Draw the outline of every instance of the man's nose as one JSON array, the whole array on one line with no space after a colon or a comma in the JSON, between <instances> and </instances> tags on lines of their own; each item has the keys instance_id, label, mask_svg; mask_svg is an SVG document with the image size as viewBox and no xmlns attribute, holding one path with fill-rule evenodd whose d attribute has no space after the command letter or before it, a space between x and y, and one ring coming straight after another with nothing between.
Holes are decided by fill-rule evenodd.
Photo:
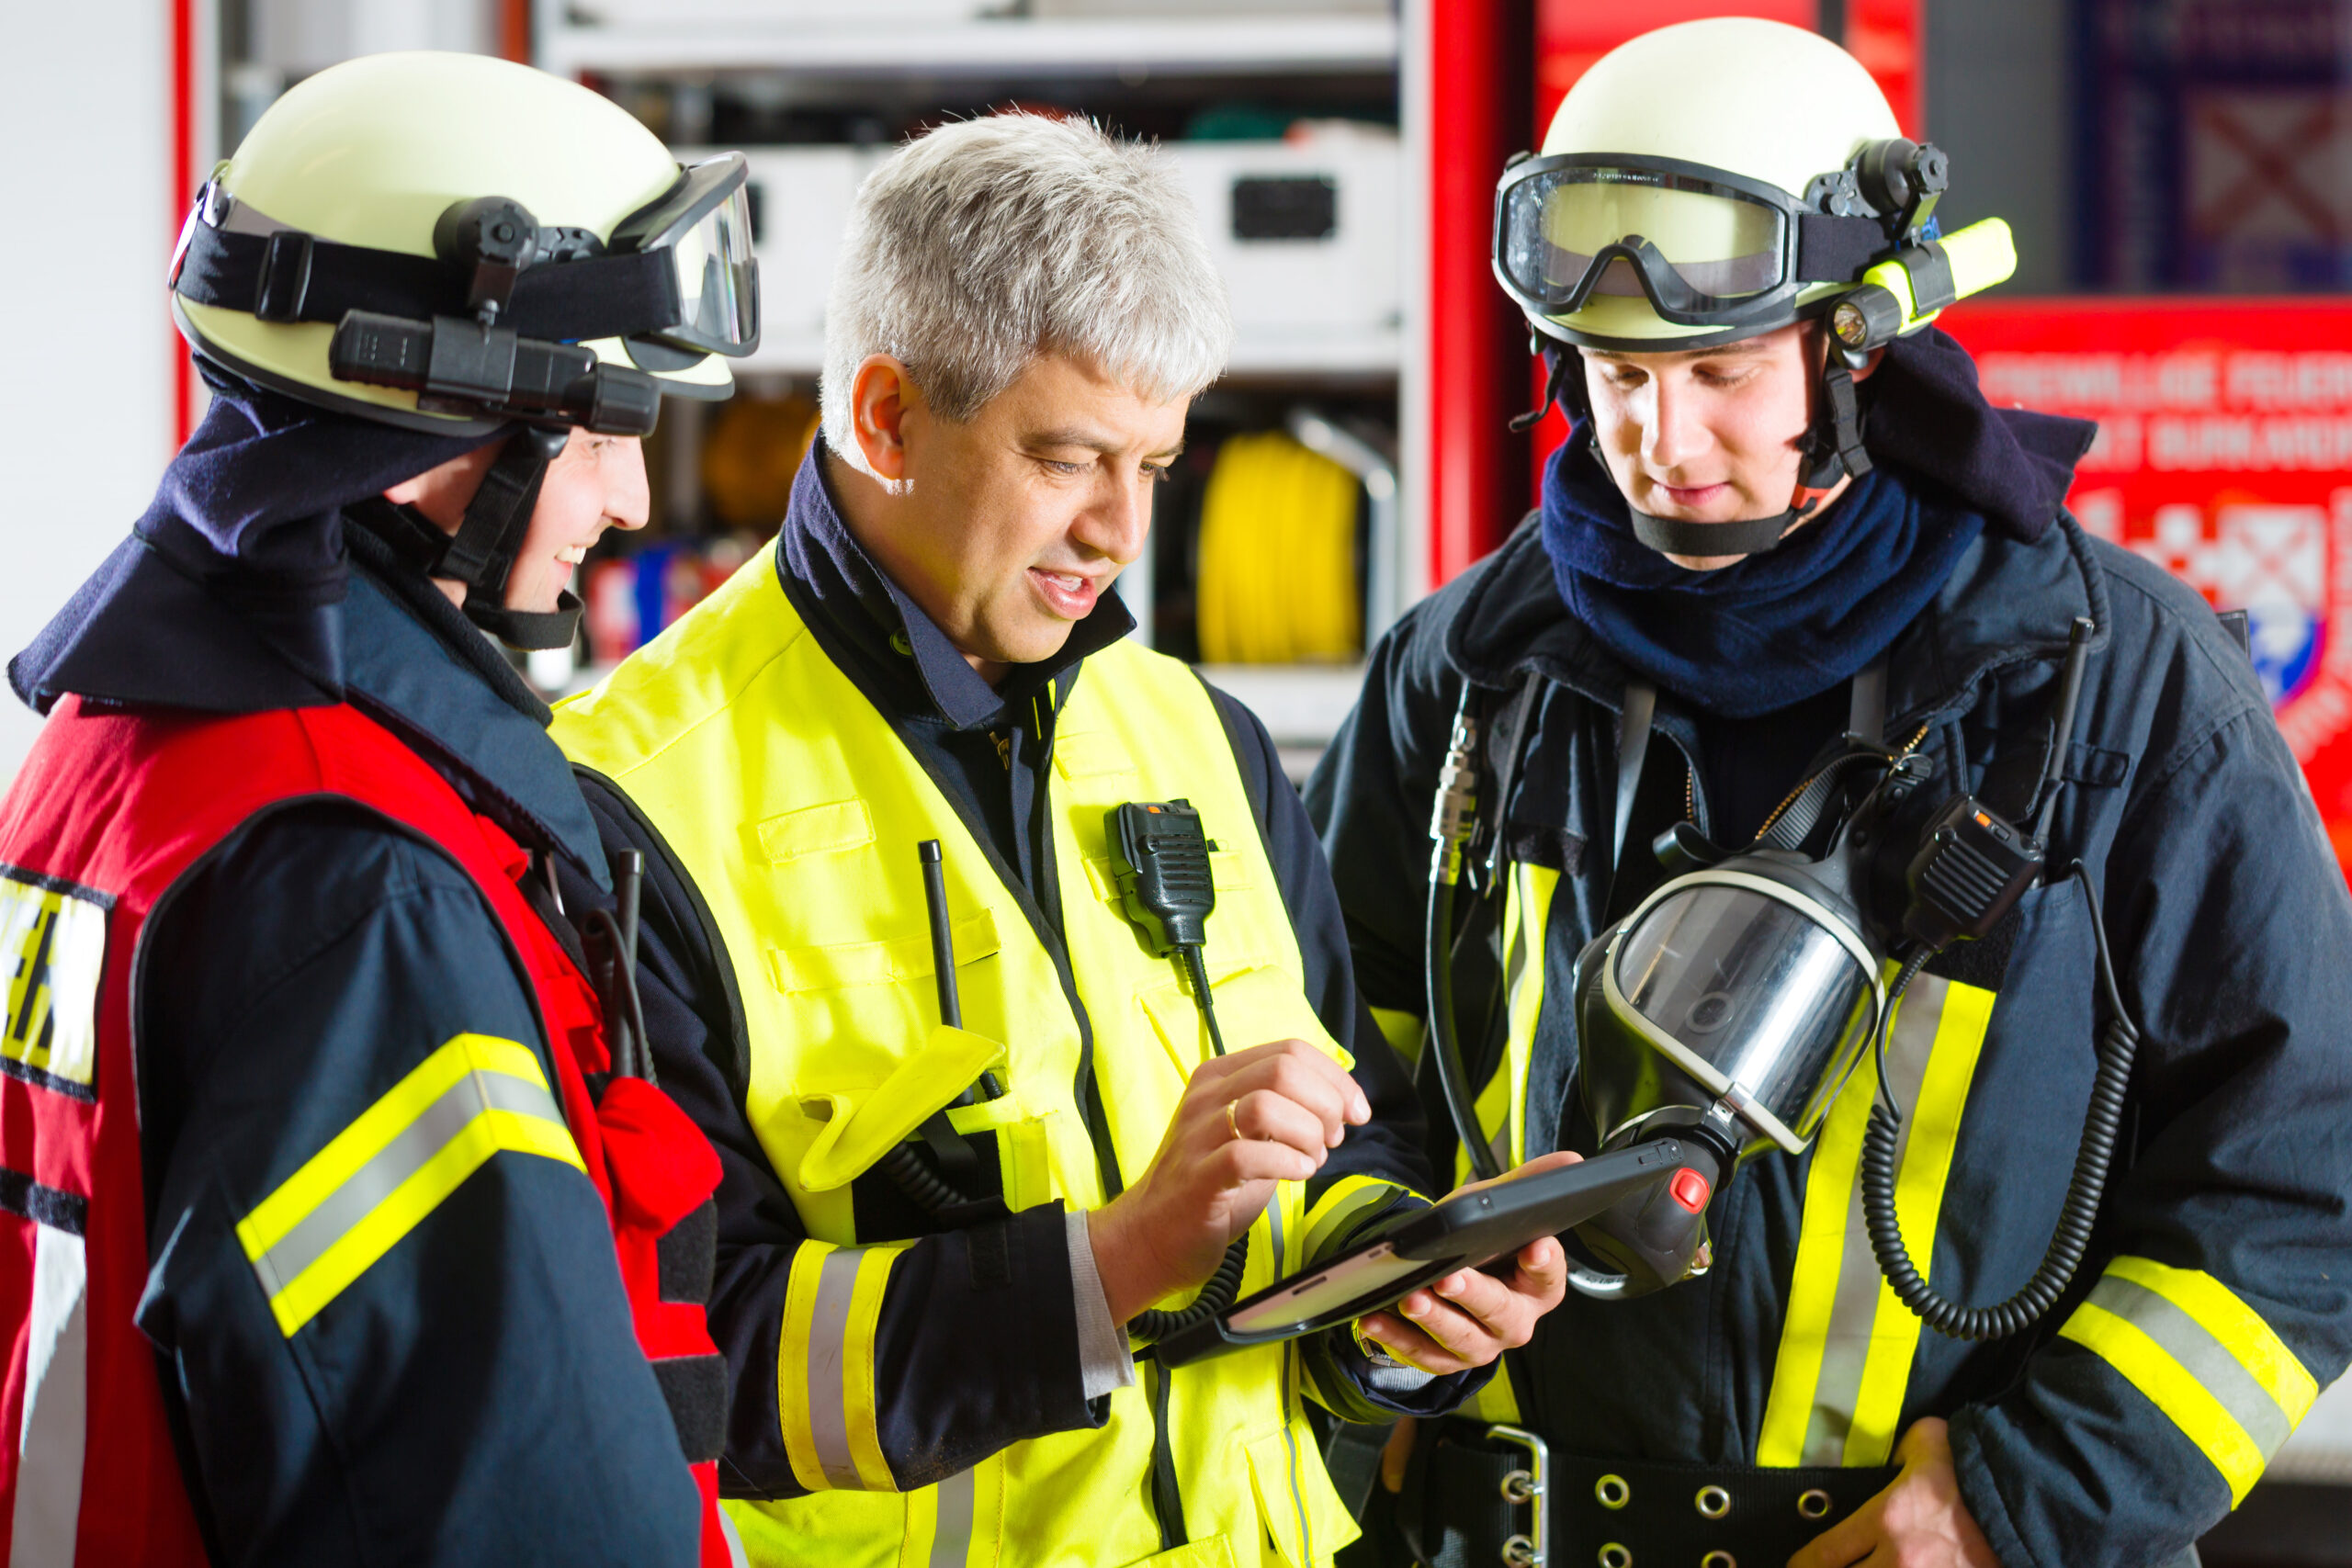
<instances>
[{"instance_id":1,"label":"man's nose","mask_svg":"<svg viewBox=\"0 0 2352 1568\"><path fill-rule=\"evenodd\" d=\"M1690 389L1659 375L1645 389L1650 405L1643 428L1644 439L1643 456L1655 471L1672 469L1703 454L1711 440L1699 415L1698 400L1689 394Z\"/></svg>"},{"instance_id":2,"label":"man's nose","mask_svg":"<svg viewBox=\"0 0 2352 1568\"><path fill-rule=\"evenodd\" d=\"M1139 558L1145 547L1150 524L1154 485L1148 477L1111 482L1081 517L1075 534L1080 544L1125 567Z\"/></svg>"}]
</instances>

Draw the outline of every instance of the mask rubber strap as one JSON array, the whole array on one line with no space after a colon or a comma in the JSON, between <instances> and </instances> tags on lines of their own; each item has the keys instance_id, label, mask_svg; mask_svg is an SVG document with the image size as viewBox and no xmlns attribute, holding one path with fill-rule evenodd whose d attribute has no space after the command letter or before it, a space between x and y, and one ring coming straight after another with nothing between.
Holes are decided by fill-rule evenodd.
<instances>
[{"instance_id":1,"label":"mask rubber strap","mask_svg":"<svg viewBox=\"0 0 2352 1568\"><path fill-rule=\"evenodd\" d=\"M1656 689L1646 682L1638 680L1629 682L1624 694L1619 733L1618 780L1611 865L1611 888L1620 869L1643 771L1655 713Z\"/></svg>"}]
</instances>

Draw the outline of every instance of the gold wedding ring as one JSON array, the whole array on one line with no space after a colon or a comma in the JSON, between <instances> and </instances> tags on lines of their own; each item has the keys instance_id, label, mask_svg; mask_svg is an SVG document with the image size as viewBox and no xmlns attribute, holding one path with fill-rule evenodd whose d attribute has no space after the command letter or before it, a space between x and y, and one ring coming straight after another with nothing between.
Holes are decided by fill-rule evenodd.
<instances>
[{"instance_id":1,"label":"gold wedding ring","mask_svg":"<svg viewBox=\"0 0 2352 1568\"><path fill-rule=\"evenodd\" d=\"M1238 1101L1228 1102L1227 1107L1228 1124L1231 1129L1233 1141L1239 1141L1242 1137L1238 1122Z\"/></svg>"}]
</instances>

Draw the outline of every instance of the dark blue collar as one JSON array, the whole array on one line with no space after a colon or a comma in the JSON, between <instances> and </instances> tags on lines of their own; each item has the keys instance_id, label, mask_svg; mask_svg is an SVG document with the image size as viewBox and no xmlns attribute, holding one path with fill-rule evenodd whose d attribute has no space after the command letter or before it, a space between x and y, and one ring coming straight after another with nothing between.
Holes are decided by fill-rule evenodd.
<instances>
[{"instance_id":1,"label":"dark blue collar","mask_svg":"<svg viewBox=\"0 0 2352 1568\"><path fill-rule=\"evenodd\" d=\"M814 443L797 477L775 557L782 587L824 649L878 708L901 717L927 717L956 731L993 728L1090 655L1130 634L1136 622L1116 595L1106 594L1052 659L1012 667L996 688L981 678L937 625L877 564L850 532L831 490L822 438ZM1056 686L1056 702L1067 699L1069 682Z\"/></svg>"},{"instance_id":2,"label":"dark blue collar","mask_svg":"<svg viewBox=\"0 0 2352 1568\"><path fill-rule=\"evenodd\" d=\"M569 859L602 890L611 887L596 828L561 751L545 731L549 712L481 632L424 580L384 569L390 557L364 530L355 526L348 592L342 606L344 681L346 698L395 733L435 767L474 810L492 819L526 848L550 848Z\"/></svg>"}]
</instances>

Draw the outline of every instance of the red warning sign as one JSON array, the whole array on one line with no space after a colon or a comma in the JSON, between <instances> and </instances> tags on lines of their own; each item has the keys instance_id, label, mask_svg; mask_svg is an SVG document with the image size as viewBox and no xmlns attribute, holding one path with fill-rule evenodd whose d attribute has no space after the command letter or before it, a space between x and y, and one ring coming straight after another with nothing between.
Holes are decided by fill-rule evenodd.
<instances>
[{"instance_id":1,"label":"red warning sign","mask_svg":"<svg viewBox=\"0 0 2352 1568\"><path fill-rule=\"evenodd\" d=\"M1949 312L1942 323L1975 355L1989 400L2098 420L2100 434L2079 469L2068 505L2085 528L2165 566L2221 608L2248 612L2254 660L2289 743L2303 766L2340 863L2352 869L2352 307L2324 301L2063 300L1971 304Z\"/></svg>"}]
</instances>

